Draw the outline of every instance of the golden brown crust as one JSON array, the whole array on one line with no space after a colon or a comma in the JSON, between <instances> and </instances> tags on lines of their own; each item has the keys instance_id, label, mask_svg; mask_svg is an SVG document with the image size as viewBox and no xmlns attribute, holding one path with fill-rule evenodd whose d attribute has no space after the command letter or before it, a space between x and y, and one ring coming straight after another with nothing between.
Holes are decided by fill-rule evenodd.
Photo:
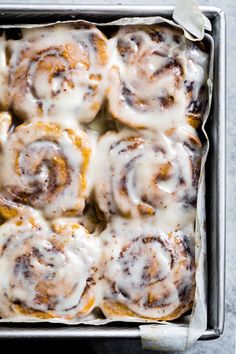
<instances>
[{"instance_id":1,"label":"golden brown crust","mask_svg":"<svg viewBox=\"0 0 236 354\"><path fill-rule=\"evenodd\" d=\"M101 308L104 314L107 318L113 319L117 318L119 319L123 317L128 317L144 319L152 321L169 321L174 320L178 318L188 311L192 309L193 305L193 301L188 304L185 305L180 307L167 316L161 317L152 318L152 317L141 316L131 310L125 305L116 301L106 299L101 303Z\"/></svg>"}]
</instances>

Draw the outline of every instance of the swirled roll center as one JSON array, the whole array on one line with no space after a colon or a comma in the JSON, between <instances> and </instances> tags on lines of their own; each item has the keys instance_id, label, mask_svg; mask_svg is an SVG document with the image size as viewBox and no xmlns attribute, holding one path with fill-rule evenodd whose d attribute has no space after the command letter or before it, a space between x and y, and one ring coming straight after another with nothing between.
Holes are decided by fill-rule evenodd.
<instances>
[{"instance_id":1,"label":"swirled roll center","mask_svg":"<svg viewBox=\"0 0 236 354\"><path fill-rule=\"evenodd\" d=\"M13 193L20 199L28 199L37 206L39 206L46 202L50 201L56 195L69 183L70 179L69 167L60 147L55 143L51 141L35 141L24 148L19 154L16 164L16 171L19 175L22 183L25 188L24 190L17 190L17 186Z\"/></svg>"},{"instance_id":2,"label":"swirled roll center","mask_svg":"<svg viewBox=\"0 0 236 354\"><path fill-rule=\"evenodd\" d=\"M173 251L168 247L168 243L159 236L153 236L143 237L141 236L133 241L134 242L123 248L120 253L118 261L120 265L121 274L119 274L116 282L119 292L119 288L123 292L127 292L127 297L131 298L134 294L133 288L140 289L144 287L148 287L160 281L163 281L169 274L173 265L174 259Z\"/></svg>"},{"instance_id":3,"label":"swirled roll center","mask_svg":"<svg viewBox=\"0 0 236 354\"><path fill-rule=\"evenodd\" d=\"M78 42L78 46L68 45L64 47L54 48L50 48L37 54L30 64L27 77L32 96L38 100L43 99L49 99L61 93L64 93L74 88L74 80L72 72L73 69L83 67L86 71L89 66L88 54Z\"/></svg>"}]
</instances>

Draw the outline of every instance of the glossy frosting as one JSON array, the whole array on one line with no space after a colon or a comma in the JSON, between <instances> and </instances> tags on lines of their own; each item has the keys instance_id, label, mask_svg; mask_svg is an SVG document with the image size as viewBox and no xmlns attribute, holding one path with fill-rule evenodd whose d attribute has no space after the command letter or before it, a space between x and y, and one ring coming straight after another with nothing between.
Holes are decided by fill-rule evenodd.
<instances>
[{"instance_id":1,"label":"glossy frosting","mask_svg":"<svg viewBox=\"0 0 236 354\"><path fill-rule=\"evenodd\" d=\"M102 137L97 146L97 161L95 191L97 201L100 208L108 218L113 215L120 214L126 217L144 215L154 215L158 209L168 208L171 205L175 204L180 207L185 208L191 205L195 207L196 203L198 176L200 161L201 144L198 138L184 132L175 132L171 136L167 136L163 133L155 134L155 140L149 136L136 132L123 130L119 133L109 132Z\"/></svg>"},{"instance_id":2,"label":"glossy frosting","mask_svg":"<svg viewBox=\"0 0 236 354\"><path fill-rule=\"evenodd\" d=\"M10 41L9 45L11 53L10 62L10 95L14 111L24 119L31 120L38 118L49 119L65 124L70 127L77 122L87 122L92 120L100 108L103 100L105 88L104 83L104 74L106 73L107 55L107 42L105 36L96 28L92 26L85 26L62 25L50 27L22 30L22 40Z\"/></svg>"},{"instance_id":3,"label":"glossy frosting","mask_svg":"<svg viewBox=\"0 0 236 354\"><path fill-rule=\"evenodd\" d=\"M96 297L94 291L96 280L97 266L99 251L95 241L81 225L65 220L58 220L54 222L51 229L35 211L25 209L23 213L8 221L0 227L0 267L1 271L0 284L0 317L9 317L29 316L44 319L56 317L71 319L76 316L83 316L89 313L95 305Z\"/></svg>"},{"instance_id":4,"label":"glossy frosting","mask_svg":"<svg viewBox=\"0 0 236 354\"><path fill-rule=\"evenodd\" d=\"M191 234L189 230L187 237L183 231L173 230L166 233L159 229L160 225L157 220L154 225L150 222L138 220L127 221L116 217L102 234L101 237L104 266L104 286L105 292L102 307L105 314L110 318L126 316L137 316L160 319L171 319L179 316L189 308L193 300L194 290L194 274L193 241L190 237Z\"/></svg>"},{"instance_id":5,"label":"glossy frosting","mask_svg":"<svg viewBox=\"0 0 236 354\"><path fill-rule=\"evenodd\" d=\"M46 123L38 121L33 123L18 126L15 131L11 134L3 146L1 160L0 180L2 187L2 193L9 198L35 207L43 210L45 216L51 218L66 214L80 215L83 211L86 197L88 196L90 184L87 174L91 154L91 150L86 135L81 130L74 131L70 129L63 129L60 125L53 123Z\"/></svg>"},{"instance_id":6,"label":"glossy frosting","mask_svg":"<svg viewBox=\"0 0 236 354\"><path fill-rule=\"evenodd\" d=\"M207 76L208 54L203 51L195 44L188 41L179 31L160 26L127 26L121 27L117 34L109 41L109 51L111 59L111 68L109 80L113 83L109 88L108 94L109 106L111 112L114 117L127 125L137 127L148 127L158 129L169 129L178 125L190 124L195 126L200 124L199 119L204 107L203 99Z\"/></svg>"}]
</instances>

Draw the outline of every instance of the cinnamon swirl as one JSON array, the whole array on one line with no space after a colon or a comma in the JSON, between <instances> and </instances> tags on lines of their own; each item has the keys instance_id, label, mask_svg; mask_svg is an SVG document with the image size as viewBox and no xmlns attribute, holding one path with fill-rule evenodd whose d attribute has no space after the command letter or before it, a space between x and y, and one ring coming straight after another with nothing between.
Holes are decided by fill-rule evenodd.
<instances>
[{"instance_id":1,"label":"cinnamon swirl","mask_svg":"<svg viewBox=\"0 0 236 354\"><path fill-rule=\"evenodd\" d=\"M173 232L165 233L147 224L136 220L125 222L120 219L115 219L111 225L101 234L101 239L103 243L104 275L104 300L101 307L106 317L111 318L121 319L125 317L135 317L148 318L158 320L172 320L178 317L191 308L194 296L194 272L195 268L194 264L193 245L191 239L182 232Z\"/></svg>"},{"instance_id":2,"label":"cinnamon swirl","mask_svg":"<svg viewBox=\"0 0 236 354\"><path fill-rule=\"evenodd\" d=\"M164 130L189 123L195 127L197 119L203 110L202 94L206 85L206 68L208 60L208 55L197 46L188 41L180 31L159 25L152 26L125 26L120 28L118 32L109 42L111 61L111 69L109 81L111 84L108 91L109 108L114 118L132 127L146 127Z\"/></svg>"},{"instance_id":3,"label":"cinnamon swirl","mask_svg":"<svg viewBox=\"0 0 236 354\"><path fill-rule=\"evenodd\" d=\"M99 207L109 220L112 215L119 214L127 217L145 215L154 215L157 209L167 208L171 204L179 203L179 206L185 207L189 205L195 206L200 165L201 147L199 139L195 136L182 132L180 134L174 133L169 137L164 134L157 134L155 140L151 139L135 132L122 130L121 133L109 132L101 138L97 149L98 153L97 164L103 168L97 167L95 190L95 194Z\"/></svg>"},{"instance_id":4,"label":"cinnamon swirl","mask_svg":"<svg viewBox=\"0 0 236 354\"><path fill-rule=\"evenodd\" d=\"M25 214L11 219L0 227L0 266L1 270L0 285L0 318L18 318L26 320L33 317L40 319L58 318L68 320L88 315L96 305L95 286L96 282L97 264L99 256L99 250L96 243L82 226L68 221L55 221L51 230L35 211L30 209L30 217Z\"/></svg>"},{"instance_id":5,"label":"cinnamon swirl","mask_svg":"<svg viewBox=\"0 0 236 354\"><path fill-rule=\"evenodd\" d=\"M0 172L2 192L5 197L11 200L20 202L42 210L47 218L57 217L61 215L80 215L83 211L86 199L88 195L90 186L90 182L88 178L88 168L90 159L91 151L86 135L81 130L63 129L59 124L47 123L38 121L18 126L15 130L9 137L3 146L1 160L1 172Z\"/></svg>"},{"instance_id":6,"label":"cinnamon swirl","mask_svg":"<svg viewBox=\"0 0 236 354\"><path fill-rule=\"evenodd\" d=\"M17 41L11 41L9 46L11 51L10 62L10 86L9 91L11 96L12 106L16 114L25 120L49 118L70 127L76 122L89 122L94 118L99 110L103 100L105 90L104 75L106 65L108 60L107 51L107 41L105 37L95 26L83 25L56 25L48 27L33 29L22 29L22 39Z\"/></svg>"}]
</instances>

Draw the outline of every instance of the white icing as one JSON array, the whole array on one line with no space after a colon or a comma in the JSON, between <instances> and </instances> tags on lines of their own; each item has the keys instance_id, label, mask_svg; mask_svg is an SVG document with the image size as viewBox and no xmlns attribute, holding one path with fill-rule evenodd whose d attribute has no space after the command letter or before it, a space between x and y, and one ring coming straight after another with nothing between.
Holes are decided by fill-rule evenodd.
<instances>
[{"instance_id":1,"label":"white icing","mask_svg":"<svg viewBox=\"0 0 236 354\"><path fill-rule=\"evenodd\" d=\"M12 122L11 115L7 112L1 112L0 115L0 144L2 147L5 143L8 137L9 130Z\"/></svg>"},{"instance_id":2,"label":"white icing","mask_svg":"<svg viewBox=\"0 0 236 354\"><path fill-rule=\"evenodd\" d=\"M164 130L172 128L176 126L185 124L189 105L193 101L198 100L198 95L202 86L206 84L205 68L208 62L208 55L196 47L192 49L192 43L179 33L163 27L126 26L119 29L118 34L109 41L109 51L111 59L110 65L111 67L109 81L112 83L109 88L108 94L109 106L112 114L116 118L130 126L154 128L160 130ZM191 84L195 96L190 98L186 87Z\"/></svg>"},{"instance_id":3,"label":"white icing","mask_svg":"<svg viewBox=\"0 0 236 354\"><path fill-rule=\"evenodd\" d=\"M66 129L64 130L58 126L37 122L19 126L14 133L12 133L4 146L1 161L1 169L0 176L4 194L7 194L10 198L24 202L24 194L26 194L27 203L42 210L47 217L54 217L62 215L71 210L76 214L81 214L83 211L85 200L89 193L90 183L87 183L87 167L82 165L89 162L91 151L86 137L84 133L80 131L72 132L81 144L81 147L77 146Z\"/></svg>"},{"instance_id":4,"label":"white icing","mask_svg":"<svg viewBox=\"0 0 236 354\"><path fill-rule=\"evenodd\" d=\"M32 212L31 219L27 219L26 215L12 219L0 227L0 267L1 271L0 284L0 317L16 317L22 315L22 309L30 316L44 318L44 314L50 317L59 317L71 320L74 316L85 316L96 306L95 286L97 274L97 265L99 258L99 249L98 242L90 236L82 226L68 221L58 221L53 224L61 229L60 233L53 232L39 217L36 213ZM32 225L32 217L35 217L37 223ZM16 306L20 306L21 310Z\"/></svg>"},{"instance_id":5,"label":"white icing","mask_svg":"<svg viewBox=\"0 0 236 354\"><path fill-rule=\"evenodd\" d=\"M101 235L102 249L104 264L104 301L115 301L124 304L137 315L152 318L160 318L170 316L173 312L177 310L182 313L193 299L194 276L193 255L193 246L189 240L189 234L186 236L183 232L179 232L166 234L155 225L154 227L148 223L144 223L139 219L128 222L116 217ZM118 314L106 313L106 307L102 306L105 314L109 317L116 317Z\"/></svg>"},{"instance_id":6,"label":"white icing","mask_svg":"<svg viewBox=\"0 0 236 354\"><path fill-rule=\"evenodd\" d=\"M142 134L124 130L119 133L109 132L101 138L97 147L96 172L95 194L100 209L109 217L117 213L126 216L153 215L161 209L165 209L174 204L178 204L180 208L186 208L195 203L197 192L196 186L197 178L194 173L197 167L195 161L197 157L199 163L200 145L196 146L189 140L190 136L186 133L175 134L175 137L168 137L160 133L155 135L157 139L153 140L148 136L142 136ZM190 148L184 143L190 144ZM189 149L193 148L193 152Z\"/></svg>"},{"instance_id":7,"label":"white icing","mask_svg":"<svg viewBox=\"0 0 236 354\"><path fill-rule=\"evenodd\" d=\"M106 86L104 78L105 78L107 58L106 47L106 38L99 30L94 27L82 28L75 28L69 25L59 25L51 27L38 29L22 30L23 36L20 41L11 41L9 45L12 52L10 62L10 91L13 107L16 113L20 114L23 119L33 120L39 118L54 120L69 127L76 127L78 122L89 122L95 117L103 101Z\"/></svg>"}]
</instances>

